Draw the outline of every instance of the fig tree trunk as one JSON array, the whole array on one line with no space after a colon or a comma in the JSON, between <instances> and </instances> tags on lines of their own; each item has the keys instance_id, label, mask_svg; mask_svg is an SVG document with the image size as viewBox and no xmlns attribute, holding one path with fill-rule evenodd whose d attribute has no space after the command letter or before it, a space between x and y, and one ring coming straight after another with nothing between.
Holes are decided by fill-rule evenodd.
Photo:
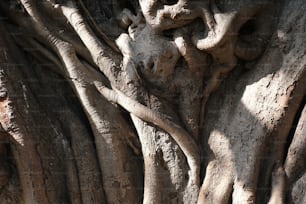
<instances>
[{"instance_id":1,"label":"fig tree trunk","mask_svg":"<svg viewBox=\"0 0 306 204\"><path fill-rule=\"evenodd\" d=\"M121 0L2 0L0 7L0 203L24 204L54 204L58 203L153 204L183 203L187 204L262 203L276 204L283 203L306 203L306 59L306 9L304 0L262 0L258 1L242 0Z\"/></svg>"}]
</instances>

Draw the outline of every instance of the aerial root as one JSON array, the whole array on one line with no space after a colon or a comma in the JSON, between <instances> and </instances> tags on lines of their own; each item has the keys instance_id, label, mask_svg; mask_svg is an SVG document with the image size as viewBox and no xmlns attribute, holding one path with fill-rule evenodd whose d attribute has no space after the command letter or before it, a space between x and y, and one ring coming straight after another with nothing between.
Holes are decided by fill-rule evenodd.
<instances>
[{"instance_id":1,"label":"aerial root","mask_svg":"<svg viewBox=\"0 0 306 204\"><path fill-rule=\"evenodd\" d=\"M121 106L133 115L147 122L153 123L155 125L169 133L171 136L177 143L186 156L187 160L190 170L190 180L194 185L199 186L199 166L200 160L199 155L199 151L197 146L190 135L182 128L178 125L171 121L161 114L156 112L134 100L124 95L123 93L116 89L112 90L104 86L99 82L93 82L99 92L108 100Z\"/></svg>"},{"instance_id":2,"label":"aerial root","mask_svg":"<svg viewBox=\"0 0 306 204\"><path fill-rule=\"evenodd\" d=\"M283 204L285 203L285 199L286 181L286 174L283 167L280 163L277 163L272 174L271 195L268 204Z\"/></svg>"}]
</instances>

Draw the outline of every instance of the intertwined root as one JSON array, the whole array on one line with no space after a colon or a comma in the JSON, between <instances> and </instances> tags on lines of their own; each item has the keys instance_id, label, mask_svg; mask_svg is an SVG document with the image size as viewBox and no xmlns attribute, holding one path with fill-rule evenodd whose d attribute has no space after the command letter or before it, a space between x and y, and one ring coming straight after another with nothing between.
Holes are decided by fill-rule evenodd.
<instances>
[{"instance_id":1,"label":"intertwined root","mask_svg":"<svg viewBox=\"0 0 306 204\"><path fill-rule=\"evenodd\" d=\"M259 36L254 45L260 48L253 52L247 41L252 38L253 33L244 37L244 41L237 39L242 26L261 11L266 3L260 4L238 2L239 7L235 10L221 11L215 1L195 1L181 0L170 4L152 0L142 0L133 12L125 8L116 17L126 33L122 33L114 42L100 30L82 2L78 5L73 1L55 4L49 1L42 4L42 10L48 10L47 16L38 8L38 3L33 0L20 0L24 10L16 11L16 15L8 14L13 21L32 35L26 41L15 39L20 45L36 47L41 55L45 57L54 64L53 70L67 79L81 103L84 111L90 122L97 144L98 156L105 186L119 184L120 189L105 189L110 202L122 202L128 196L130 204L136 202L139 197L131 175L125 174L125 163L134 162L128 156L124 140L124 131L118 131L119 125L110 122L114 116L131 136L130 144L140 142L144 158L145 184L144 201L150 203L162 203L161 192L164 178L168 179L183 200L189 196L189 202L196 202L200 186L200 155L196 141L200 136L206 104L212 92L218 88L221 80L236 66L237 57L244 60L255 60L263 50L262 38L269 36ZM243 201L254 201L255 183L245 188L250 181L244 178L234 178L234 167L229 164L227 171L221 172L219 177L211 173L224 168L223 159L217 159L208 164L207 174L199 198L199 202L214 201L223 202L228 200L234 186L234 195L243 195ZM136 132L130 128L120 112L104 99L119 105L129 113ZM82 7L89 19L89 25L81 14L78 6ZM55 15L60 17L57 23L45 23ZM214 185L223 190L217 191L212 190ZM258 35L264 30L258 25ZM131 145L137 153L139 147ZM107 165L108 160L112 161L112 166ZM253 179L254 175L248 175L247 178ZM177 160L170 161L171 156ZM103 109L108 106L108 112ZM139 141L135 136L137 131ZM202 27L199 32L198 24ZM52 52L45 48L51 48ZM147 84L152 85L148 89ZM166 32L170 33L167 37Z\"/></svg>"}]
</instances>

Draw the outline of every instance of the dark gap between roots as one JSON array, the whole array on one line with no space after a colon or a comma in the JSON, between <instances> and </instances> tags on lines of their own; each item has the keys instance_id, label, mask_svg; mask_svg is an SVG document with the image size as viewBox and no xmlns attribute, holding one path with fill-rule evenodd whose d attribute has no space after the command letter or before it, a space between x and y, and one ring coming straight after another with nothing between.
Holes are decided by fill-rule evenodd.
<instances>
[{"instance_id":1,"label":"dark gap between roots","mask_svg":"<svg viewBox=\"0 0 306 204\"><path fill-rule=\"evenodd\" d=\"M292 124L291 127L290 131L288 135L285 147L285 151L283 157L283 161L285 161L286 157L287 156L290 145L292 142L296 129L297 126L302 113L304 107L306 103L306 95L305 95L296 113Z\"/></svg>"}]
</instances>

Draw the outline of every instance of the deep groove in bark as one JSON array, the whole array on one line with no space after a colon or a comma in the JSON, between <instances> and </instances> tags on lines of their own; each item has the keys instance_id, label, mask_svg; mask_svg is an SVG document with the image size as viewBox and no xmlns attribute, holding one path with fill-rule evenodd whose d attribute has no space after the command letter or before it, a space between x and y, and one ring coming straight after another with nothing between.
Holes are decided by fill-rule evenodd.
<instances>
[{"instance_id":1,"label":"deep groove in bark","mask_svg":"<svg viewBox=\"0 0 306 204\"><path fill-rule=\"evenodd\" d=\"M283 161L285 161L286 158L288 153L289 148L294 136L297 125L301 116L303 110L306 103L306 93L303 98L303 99L299 105L299 107L296 113L292 124L291 127L290 131L288 135L285 147L285 149L283 157Z\"/></svg>"}]
</instances>

